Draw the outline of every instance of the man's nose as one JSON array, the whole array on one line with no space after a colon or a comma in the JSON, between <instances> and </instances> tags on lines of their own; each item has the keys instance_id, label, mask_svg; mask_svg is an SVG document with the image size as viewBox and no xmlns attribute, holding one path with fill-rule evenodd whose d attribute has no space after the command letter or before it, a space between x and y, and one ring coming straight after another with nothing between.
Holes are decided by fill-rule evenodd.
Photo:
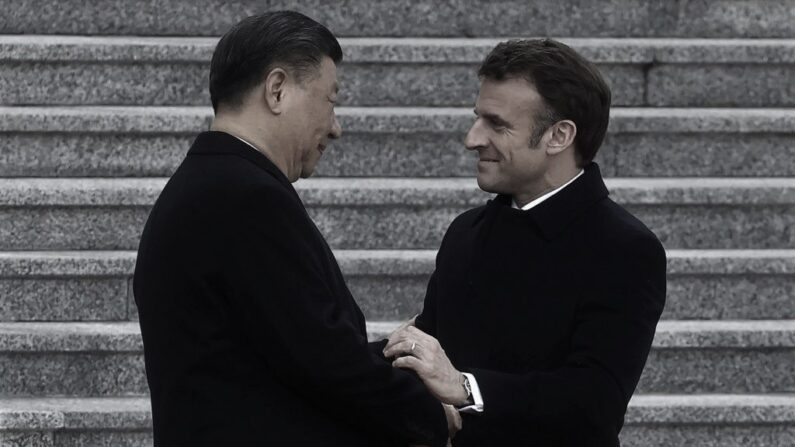
<instances>
[{"instance_id":1,"label":"man's nose","mask_svg":"<svg viewBox=\"0 0 795 447\"><path fill-rule=\"evenodd\" d=\"M465 147L469 150L476 150L479 148L486 146L487 142L482 127L481 121L478 117L475 121L472 126L468 132L464 141Z\"/></svg>"},{"instance_id":2,"label":"man's nose","mask_svg":"<svg viewBox=\"0 0 795 447\"><path fill-rule=\"evenodd\" d=\"M336 139L341 137L342 133L341 125L340 124L336 115L336 113L333 117L333 121L331 129L328 135L330 139Z\"/></svg>"}]
</instances>

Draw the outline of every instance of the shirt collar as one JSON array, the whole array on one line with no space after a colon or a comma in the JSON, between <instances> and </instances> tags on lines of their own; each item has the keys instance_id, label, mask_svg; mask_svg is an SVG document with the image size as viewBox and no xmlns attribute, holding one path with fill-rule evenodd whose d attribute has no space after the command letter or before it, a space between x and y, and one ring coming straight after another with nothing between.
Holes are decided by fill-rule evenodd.
<instances>
[{"instance_id":1,"label":"shirt collar","mask_svg":"<svg viewBox=\"0 0 795 447\"><path fill-rule=\"evenodd\" d=\"M253 148L259 152L260 150L255 146L251 143L247 141L242 138L235 135L229 134L232 136L236 138L242 142L248 145Z\"/></svg>"},{"instance_id":2,"label":"shirt collar","mask_svg":"<svg viewBox=\"0 0 795 447\"><path fill-rule=\"evenodd\" d=\"M584 172L582 168L578 174L564 184L559 187L552 190L538 197L522 207L521 209L525 211L529 210L538 205L557 193L580 177ZM514 199L512 201L512 208L519 209Z\"/></svg>"}]
</instances>

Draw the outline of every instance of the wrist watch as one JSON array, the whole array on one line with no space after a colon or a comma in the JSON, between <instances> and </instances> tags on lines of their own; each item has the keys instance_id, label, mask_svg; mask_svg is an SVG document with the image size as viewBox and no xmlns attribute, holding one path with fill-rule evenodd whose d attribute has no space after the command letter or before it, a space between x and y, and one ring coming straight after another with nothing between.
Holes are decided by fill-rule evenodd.
<instances>
[{"instance_id":1,"label":"wrist watch","mask_svg":"<svg viewBox=\"0 0 795 447\"><path fill-rule=\"evenodd\" d=\"M472 395L471 386L468 378L465 374L461 373L462 380L462 384L464 389L466 393L466 402L470 404L472 403Z\"/></svg>"}]
</instances>

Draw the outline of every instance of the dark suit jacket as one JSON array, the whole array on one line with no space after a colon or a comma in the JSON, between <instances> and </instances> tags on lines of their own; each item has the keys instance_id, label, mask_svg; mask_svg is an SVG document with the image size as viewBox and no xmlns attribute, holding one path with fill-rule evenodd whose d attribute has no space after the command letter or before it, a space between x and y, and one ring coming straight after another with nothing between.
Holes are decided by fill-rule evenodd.
<instances>
[{"instance_id":1,"label":"dark suit jacket","mask_svg":"<svg viewBox=\"0 0 795 447\"><path fill-rule=\"evenodd\" d=\"M206 132L199 135L188 154L159 197L143 231L135 270L134 291L144 344L146 371L151 393L155 442L156 446L195 445L277 446L386 445L415 442L445 445L447 430L443 409L413 374L390 367L377 348L367 344L364 317L346 286L334 256L307 213L288 179L262 154L227 133Z\"/></svg>"},{"instance_id":2,"label":"dark suit jacket","mask_svg":"<svg viewBox=\"0 0 795 447\"><path fill-rule=\"evenodd\" d=\"M456 367L474 374L484 398L484 413L464 416L462 431L453 439L456 446L512 445L575 446L616 446L627 405L639 379L664 305L666 258L660 242L642 223L609 199L597 165L589 164L581 177L530 211L512 209L510 196L501 196L456 218L444 237L417 326L437 338Z\"/></svg>"}]
</instances>

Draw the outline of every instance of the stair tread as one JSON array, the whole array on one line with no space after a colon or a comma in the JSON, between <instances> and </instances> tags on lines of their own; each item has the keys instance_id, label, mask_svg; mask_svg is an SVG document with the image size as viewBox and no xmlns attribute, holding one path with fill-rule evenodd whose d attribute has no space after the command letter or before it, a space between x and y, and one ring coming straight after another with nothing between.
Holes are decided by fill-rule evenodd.
<instances>
[{"instance_id":1,"label":"stair tread","mask_svg":"<svg viewBox=\"0 0 795 447\"><path fill-rule=\"evenodd\" d=\"M81 105L77 106L0 106L0 132L123 132L169 134L195 133L207 128L213 116L212 109L206 106L100 106ZM648 132L693 132L700 133L723 132L762 132L795 133L795 108L721 108L613 107L609 132L637 133ZM391 133L436 132L466 132L472 122L472 110L468 107L338 107L336 112L346 132Z\"/></svg>"},{"instance_id":2,"label":"stair tread","mask_svg":"<svg viewBox=\"0 0 795 447\"><path fill-rule=\"evenodd\" d=\"M305 203L310 206L325 205L451 205L480 206L491 196L478 188L474 178L387 178L314 178L301 180L294 185ZM607 178L605 182L613 199L620 203L639 204L688 204L787 205L795 203L795 178L705 178L693 177L671 178ZM53 205L76 206L146 206L154 204L168 178L0 178L0 206L48 206Z\"/></svg>"},{"instance_id":3,"label":"stair tread","mask_svg":"<svg viewBox=\"0 0 795 447\"><path fill-rule=\"evenodd\" d=\"M0 277L65 276L125 276L133 274L136 257L136 250L76 250L72 251L0 251ZM668 274L777 274L782 275L795 273L795 249L699 250L682 250L670 249L665 252L668 259ZM350 274L430 274L434 268L436 250L386 249L358 250L335 249L334 254L343 271Z\"/></svg>"},{"instance_id":4,"label":"stair tread","mask_svg":"<svg viewBox=\"0 0 795 447\"><path fill-rule=\"evenodd\" d=\"M737 39L715 38L685 38L557 37L596 63L683 63L690 62L713 63L795 63L795 38ZM45 61L184 61L209 62L218 37L102 36L47 35L25 34L21 35L0 35L0 50L6 60ZM488 51L507 38L493 37L470 38L456 37L356 37L338 39L345 53L345 62L479 63Z\"/></svg>"},{"instance_id":5,"label":"stair tread","mask_svg":"<svg viewBox=\"0 0 795 447\"><path fill-rule=\"evenodd\" d=\"M89 351L112 352L138 352L142 350L139 322L122 321L118 322L0 322L0 351L9 352L84 352ZM658 324L653 347L659 349L739 348L743 349L766 348L795 348L795 320L663 320ZM383 338L399 325L401 321L372 321L367 323L368 333L373 339Z\"/></svg>"},{"instance_id":6,"label":"stair tread","mask_svg":"<svg viewBox=\"0 0 795 447\"><path fill-rule=\"evenodd\" d=\"M641 424L700 423L759 423L766 424L781 423L790 424L795 423L795 394L693 394L675 395L634 395L630 401L625 421L629 425ZM0 398L0 430L25 429L130 429L151 427L150 397L29 397L25 398Z\"/></svg>"}]
</instances>

